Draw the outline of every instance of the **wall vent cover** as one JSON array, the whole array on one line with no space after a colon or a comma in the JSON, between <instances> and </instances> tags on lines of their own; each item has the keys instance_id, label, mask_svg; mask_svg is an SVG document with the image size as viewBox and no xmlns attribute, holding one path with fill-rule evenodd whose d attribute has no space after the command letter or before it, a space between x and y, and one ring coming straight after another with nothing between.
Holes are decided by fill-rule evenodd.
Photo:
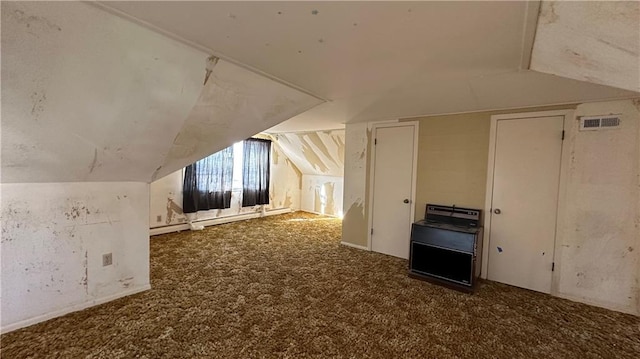
<instances>
[{"instance_id":1,"label":"wall vent cover","mask_svg":"<svg viewBox=\"0 0 640 359\"><path fill-rule=\"evenodd\" d=\"M605 116L585 116L580 118L580 131L598 130L610 128L615 128L619 126L621 122L619 115L609 115Z\"/></svg>"}]
</instances>

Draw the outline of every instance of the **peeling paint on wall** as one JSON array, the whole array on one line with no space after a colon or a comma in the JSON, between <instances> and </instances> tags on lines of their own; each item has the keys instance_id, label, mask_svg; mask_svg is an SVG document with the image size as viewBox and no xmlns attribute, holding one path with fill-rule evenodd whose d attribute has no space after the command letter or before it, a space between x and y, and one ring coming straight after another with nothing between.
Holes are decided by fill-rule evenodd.
<instances>
[{"instance_id":1,"label":"peeling paint on wall","mask_svg":"<svg viewBox=\"0 0 640 359\"><path fill-rule=\"evenodd\" d=\"M352 204L346 212L343 219L342 234L342 242L363 246L367 246L368 237L367 232L368 224L364 214L364 203L361 201L357 201Z\"/></svg>"},{"instance_id":2,"label":"peeling paint on wall","mask_svg":"<svg viewBox=\"0 0 640 359\"><path fill-rule=\"evenodd\" d=\"M280 133L274 136L275 141L279 144L285 154L295 165L303 175L314 175L337 176L342 177L344 173L344 130L335 130L333 131L307 132L295 133Z\"/></svg>"},{"instance_id":3,"label":"peeling paint on wall","mask_svg":"<svg viewBox=\"0 0 640 359\"><path fill-rule=\"evenodd\" d=\"M301 202L301 209L306 211L341 217L342 213L343 187L343 177L303 175L303 188Z\"/></svg>"},{"instance_id":4,"label":"peeling paint on wall","mask_svg":"<svg viewBox=\"0 0 640 359\"><path fill-rule=\"evenodd\" d=\"M90 306L94 301L126 294L117 279L129 277L133 278L126 290L143 290L149 283L148 260L148 229L146 221L148 206L148 185L144 183L102 182L87 183L1 184L2 249L0 253L2 258L1 317L3 329L30 320L84 306ZM102 265L102 255L106 253L113 253L114 266L105 269Z\"/></svg>"},{"instance_id":5,"label":"peeling paint on wall","mask_svg":"<svg viewBox=\"0 0 640 359\"><path fill-rule=\"evenodd\" d=\"M302 147L302 153L306 162L310 164L313 169L318 171L323 174L329 173L329 167L323 162L315 151L311 148L310 144L306 141L303 135L300 140Z\"/></svg>"},{"instance_id":6,"label":"peeling paint on wall","mask_svg":"<svg viewBox=\"0 0 640 359\"><path fill-rule=\"evenodd\" d=\"M347 124L345 131L345 160L344 183L344 195L343 210L344 214L343 225L343 242L366 247L368 239L368 219L366 210L368 195L368 178L369 174L368 155L370 133L365 122L355 124Z\"/></svg>"},{"instance_id":7,"label":"peeling paint on wall","mask_svg":"<svg viewBox=\"0 0 640 359\"><path fill-rule=\"evenodd\" d=\"M166 224L171 224L173 220L174 215L183 215L177 220L182 222L186 221L186 217L183 214L183 210L181 206L174 202L172 198L170 197L168 198L167 199L167 205Z\"/></svg>"},{"instance_id":8,"label":"peeling paint on wall","mask_svg":"<svg viewBox=\"0 0 640 359\"><path fill-rule=\"evenodd\" d=\"M621 114L621 125L618 129L603 131L578 131L579 121L571 120L568 139L570 165L564 172L567 179L566 203L558 208L564 208L564 212L559 214L563 221L558 222L560 235L557 239L560 250L556 254L556 263L559 267L559 276L556 280L559 294L564 297L634 314L640 314L640 254L632 249L640 245L639 227L640 215L640 111L632 100L583 104L576 108L575 117L613 113Z\"/></svg>"},{"instance_id":9,"label":"peeling paint on wall","mask_svg":"<svg viewBox=\"0 0 640 359\"><path fill-rule=\"evenodd\" d=\"M340 152L340 148L337 146L337 153L330 153L329 149L325 143L320 137L319 133L309 133L305 135L310 141L321 153L338 167L343 165L343 160L340 160L344 157L339 157ZM333 140L330 134L326 132L321 132L324 134ZM339 142L333 142L338 144Z\"/></svg>"}]
</instances>

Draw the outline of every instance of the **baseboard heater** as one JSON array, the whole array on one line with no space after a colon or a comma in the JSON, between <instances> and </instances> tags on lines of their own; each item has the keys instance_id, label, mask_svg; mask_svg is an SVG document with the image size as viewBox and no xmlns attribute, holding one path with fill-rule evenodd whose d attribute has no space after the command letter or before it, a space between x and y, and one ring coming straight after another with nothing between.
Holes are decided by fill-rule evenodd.
<instances>
[{"instance_id":1,"label":"baseboard heater","mask_svg":"<svg viewBox=\"0 0 640 359\"><path fill-rule=\"evenodd\" d=\"M194 224L198 224L206 227L208 226L221 224L250 219L258 218L262 217L289 213L292 212L292 208L281 208L279 209L266 210L265 212L251 212L221 217L206 219L202 219L193 221ZM150 236L152 236L169 233L190 230L190 227L188 223L181 223L183 224L178 224L160 227L150 228Z\"/></svg>"}]
</instances>

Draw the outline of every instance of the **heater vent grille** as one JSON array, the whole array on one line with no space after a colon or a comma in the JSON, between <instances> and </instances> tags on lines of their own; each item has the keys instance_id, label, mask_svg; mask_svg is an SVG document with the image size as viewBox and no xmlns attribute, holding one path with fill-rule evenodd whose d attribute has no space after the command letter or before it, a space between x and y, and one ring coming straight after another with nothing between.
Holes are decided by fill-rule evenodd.
<instances>
[{"instance_id":1,"label":"heater vent grille","mask_svg":"<svg viewBox=\"0 0 640 359\"><path fill-rule=\"evenodd\" d=\"M580 117L580 131L589 131L620 127L619 126L621 122L619 115L611 115L607 116L598 116Z\"/></svg>"}]
</instances>

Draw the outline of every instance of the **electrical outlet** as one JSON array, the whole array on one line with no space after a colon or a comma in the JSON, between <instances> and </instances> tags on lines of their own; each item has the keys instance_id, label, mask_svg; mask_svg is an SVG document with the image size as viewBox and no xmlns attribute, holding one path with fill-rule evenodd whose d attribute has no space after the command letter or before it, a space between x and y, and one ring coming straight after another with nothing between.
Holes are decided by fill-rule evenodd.
<instances>
[{"instance_id":1,"label":"electrical outlet","mask_svg":"<svg viewBox=\"0 0 640 359\"><path fill-rule=\"evenodd\" d=\"M157 222L161 222L162 220L162 216L161 215L157 215L157 220L156 218Z\"/></svg>"},{"instance_id":2,"label":"electrical outlet","mask_svg":"<svg viewBox=\"0 0 640 359\"><path fill-rule=\"evenodd\" d=\"M112 253L106 253L108 254L103 254L103 258L102 256L103 262L103 266L107 266L112 265L113 262Z\"/></svg>"}]
</instances>

